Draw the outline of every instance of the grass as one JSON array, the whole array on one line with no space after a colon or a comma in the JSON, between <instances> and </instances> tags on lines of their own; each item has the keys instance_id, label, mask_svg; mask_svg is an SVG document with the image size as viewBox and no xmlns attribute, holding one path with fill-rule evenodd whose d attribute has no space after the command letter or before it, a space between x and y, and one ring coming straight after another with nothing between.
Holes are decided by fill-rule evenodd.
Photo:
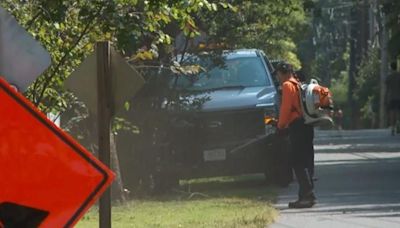
<instances>
[{"instance_id":1,"label":"grass","mask_svg":"<svg viewBox=\"0 0 400 228\"><path fill-rule=\"evenodd\" d=\"M263 177L259 175L251 176L226 177L181 181L181 187L172 193L162 196L144 199L135 199L125 205L113 207L112 223L114 228L141 227L174 227L246 227L250 228L263 227L273 222L278 213L272 206L273 201L277 193L277 189L265 185L263 181ZM96 208L90 211L78 224L77 227L84 228L98 227L98 213Z\"/></svg>"}]
</instances>

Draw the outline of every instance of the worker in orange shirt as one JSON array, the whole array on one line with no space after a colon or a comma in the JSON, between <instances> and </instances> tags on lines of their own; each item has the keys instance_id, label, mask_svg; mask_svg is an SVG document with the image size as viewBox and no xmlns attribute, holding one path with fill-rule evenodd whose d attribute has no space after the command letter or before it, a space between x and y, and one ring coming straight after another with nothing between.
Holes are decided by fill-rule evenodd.
<instances>
[{"instance_id":1,"label":"worker in orange shirt","mask_svg":"<svg viewBox=\"0 0 400 228\"><path fill-rule=\"evenodd\" d=\"M299 82L295 77L293 67L289 64L285 62L281 62L277 66L275 71L282 88L282 99L277 128L278 126L278 133L283 134L283 132L287 132L290 140L290 158L292 167L299 185L298 200L294 202L289 202L289 208L309 208L316 204L316 198L313 191L314 184L312 179L313 165L311 159L314 153L313 146L313 126L305 124L302 115L302 111L300 103L299 90Z\"/></svg>"}]
</instances>

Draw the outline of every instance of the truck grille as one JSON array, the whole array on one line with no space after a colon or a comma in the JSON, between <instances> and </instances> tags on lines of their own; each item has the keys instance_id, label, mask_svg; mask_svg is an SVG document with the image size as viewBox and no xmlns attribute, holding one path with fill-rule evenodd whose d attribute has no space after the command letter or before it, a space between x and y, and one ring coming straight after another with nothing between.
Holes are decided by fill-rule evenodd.
<instances>
[{"instance_id":1,"label":"truck grille","mask_svg":"<svg viewBox=\"0 0 400 228\"><path fill-rule=\"evenodd\" d=\"M199 123L202 130L204 139L206 144L218 144L224 142L238 141L255 137L255 136L263 134L265 130L264 121L263 123L264 114L263 110L254 109L256 110L233 111L225 112L218 112L200 113L198 117Z\"/></svg>"}]
</instances>

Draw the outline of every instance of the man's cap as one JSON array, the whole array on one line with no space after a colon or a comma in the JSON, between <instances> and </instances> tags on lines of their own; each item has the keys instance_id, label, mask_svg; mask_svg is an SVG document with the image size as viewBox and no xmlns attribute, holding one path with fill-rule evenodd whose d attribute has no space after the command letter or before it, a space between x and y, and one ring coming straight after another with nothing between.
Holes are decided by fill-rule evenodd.
<instances>
[{"instance_id":1,"label":"man's cap","mask_svg":"<svg viewBox=\"0 0 400 228\"><path fill-rule=\"evenodd\" d=\"M273 73L275 76L277 72L289 73L293 72L293 66L285 61L282 61L278 63L275 68L273 72Z\"/></svg>"}]
</instances>

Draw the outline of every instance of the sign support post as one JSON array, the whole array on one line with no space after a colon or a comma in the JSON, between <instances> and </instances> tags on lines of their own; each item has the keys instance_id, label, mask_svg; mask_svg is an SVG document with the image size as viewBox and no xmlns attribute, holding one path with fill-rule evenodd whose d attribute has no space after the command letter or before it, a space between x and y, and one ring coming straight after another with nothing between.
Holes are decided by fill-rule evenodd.
<instances>
[{"instance_id":1,"label":"sign support post","mask_svg":"<svg viewBox=\"0 0 400 228\"><path fill-rule=\"evenodd\" d=\"M112 86L111 64L110 43L107 41L103 42L99 42L96 44L97 54L97 78L98 106L97 104L98 112L98 134L99 158L106 166L110 167L110 141L111 119L113 108L113 101L111 92ZM99 216L99 228L111 228L111 188L108 188L100 199Z\"/></svg>"},{"instance_id":2,"label":"sign support post","mask_svg":"<svg viewBox=\"0 0 400 228\"><path fill-rule=\"evenodd\" d=\"M96 119L98 130L98 142L99 158L106 166L110 167L111 153L111 140L110 138L112 117L124 108L124 104L136 94L141 88L145 82L142 76L129 64L125 60L111 45L108 41L96 43L96 47L94 53L88 56L83 62L68 78L65 83L65 86L74 92L76 96L83 100L88 109L93 113ZM111 228L111 189L108 189L100 200L99 211L99 228Z\"/></svg>"}]
</instances>

